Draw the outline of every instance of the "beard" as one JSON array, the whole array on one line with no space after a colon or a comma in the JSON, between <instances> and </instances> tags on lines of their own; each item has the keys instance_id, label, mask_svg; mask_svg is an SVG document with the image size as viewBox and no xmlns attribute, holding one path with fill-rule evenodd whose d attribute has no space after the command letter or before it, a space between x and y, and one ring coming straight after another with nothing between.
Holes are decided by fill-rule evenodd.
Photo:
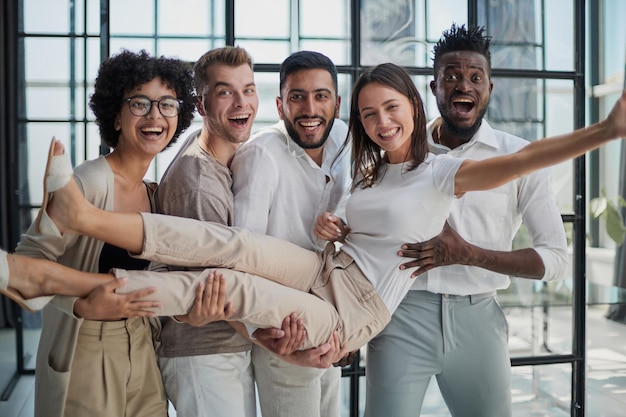
<instances>
[{"instance_id":1,"label":"beard","mask_svg":"<svg viewBox=\"0 0 626 417\"><path fill-rule=\"evenodd\" d=\"M328 138L334 122L334 119L331 119L319 140L315 142L308 142L304 141L298 133L294 125L290 120L284 119L284 124L290 138L299 146L304 149L316 149L322 147ZM320 118L323 123L327 123L325 118ZM293 121L297 123L297 119Z\"/></svg>"}]
</instances>

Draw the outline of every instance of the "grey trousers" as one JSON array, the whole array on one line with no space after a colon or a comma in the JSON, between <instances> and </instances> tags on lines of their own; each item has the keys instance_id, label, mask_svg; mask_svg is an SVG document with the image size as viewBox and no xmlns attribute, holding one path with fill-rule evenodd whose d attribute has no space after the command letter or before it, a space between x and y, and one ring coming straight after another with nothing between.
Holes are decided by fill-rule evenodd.
<instances>
[{"instance_id":1,"label":"grey trousers","mask_svg":"<svg viewBox=\"0 0 626 417\"><path fill-rule=\"evenodd\" d=\"M350 350L356 350L381 331L390 319L388 310L370 283L350 256L341 251L335 252L332 244L321 254L304 249L294 244L269 236L253 234L245 230L197 220L142 212L144 227L144 250L138 257L170 265L213 268L226 276L227 300L233 302L236 312L231 321L239 321L261 328L280 327L284 317L295 311L302 319L307 332L303 349L319 346L329 340L336 329L341 342ZM157 272L149 271L114 270L116 277L129 277L129 283L123 287L125 292L147 287L155 287L158 291L148 299L161 301L164 307L156 312L160 315L185 314L193 304L197 282L205 280L211 270Z\"/></svg>"},{"instance_id":2,"label":"grey trousers","mask_svg":"<svg viewBox=\"0 0 626 417\"><path fill-rule=\"evenodd\" d=\"M409 291L385 329L368 344L366 363L366 417L413 417L419 415L427 388L432 376L436 377L442 395L453 417L510 417L512 413L511 370L508 348L508 327L505 316L493 295L460 296L436 294L425 291Z\"/></svg>"}]
</instances>

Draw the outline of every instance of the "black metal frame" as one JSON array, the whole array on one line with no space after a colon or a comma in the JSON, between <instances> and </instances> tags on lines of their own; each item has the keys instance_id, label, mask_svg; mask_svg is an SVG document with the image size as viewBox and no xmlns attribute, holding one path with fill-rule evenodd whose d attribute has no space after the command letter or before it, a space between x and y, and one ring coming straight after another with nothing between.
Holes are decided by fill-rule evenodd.
<instances>
[{"instance_id":1,"label":"black metal frame","mask_svg":"<svg viewBox=\"0 0 626 417\"><path fill-rule=\"evenodd\" d=\"M14 192L17 188L18 152L18 112L15 105L18 101L18 87L23 80L23 75L16 72L14 62L20 62L18 43L20 39L18 2L1 2L0 15L2 30L2 40L0 44L0 56L4 57L0 66L0 82L2 86L0 98L0 243L4 249L14 247L21 231L18 221L18 198ZM586 213L585 156L574 161L574 214L563 215L563 221L574 225L574 246L573 331L572 354L519 357L512 358L512 366L533 366L551 364L572 363L571 416L581 417L585 415L585 310L586 300L585 277L585 227ZM573 72L563 71L542 71L494 70L493 75L497 77L552 79L567 79L573 81L575 94L575 128L585 126L585 46L585 28L586 4L584 0L575 0L575 68ZM350 65L338 67L339 72L349 74L355 79L365 68L360 65L360 41L361 37L360 16L361 0L351 0L351 36L352 48ZM359 357L351 366L342 369L342 375L350 381L350 399L349 412L351 417L359 416L360 379L365 376L365 368L360 365ZM3 394L2 400L7 399L19 375L32 374L34 370L24 368L23 341L20 310L15 308L16 317L17 369L14 378ZM600 2L591 2L589 9L592 32L591 37L591 52L594 62L599 62L599 48ZM109 56L109 0L100 0L101 14L100 43L102 60ZM225 37L226 44L231 45L235 44L235 0L226 0ZM478 0L468 0L468 23L478 23ZM256 71L278 71L279 65L256 65ZM595 173L598 169L598 153L591 153L590 166ZM414 75L430 75L431 70L423 68L408 68ZM591 121L598 118L597 101L591 101ZM590 76L592 82L597 83L599 70L592 66ZM598 196L597 182L590 187L592 196Z\"/></svg>"}]
</instances>

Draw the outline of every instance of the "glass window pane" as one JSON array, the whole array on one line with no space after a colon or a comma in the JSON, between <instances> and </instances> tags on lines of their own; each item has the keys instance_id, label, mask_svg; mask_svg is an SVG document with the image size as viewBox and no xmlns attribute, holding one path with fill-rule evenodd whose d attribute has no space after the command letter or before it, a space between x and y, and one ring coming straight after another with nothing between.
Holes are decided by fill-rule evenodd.
<instances>
[{"instance_id":1,"label":"glass window pane","mask_svg":"<svg viewBox=\"0 0 626 417\"><path fill-rule=\"evenodd\" d=\"M466 24L468 20L467 13L467 0L427 0L426 3L427 16L425 20L427 28L427 36L428 40L436 42L440 37L443 31L449 29L453 22L459 24ZM417 19L422 22L424 14L420 9L420 7L416 7ZM427 50L433 51L432 47ZM422 2L415 2L417 4Z\"/></svg>"},{"instance_id":2,"label":"glass window pane","mask_svg":"<svg viewBox=\"0 0 626 417\"><path fill-rule=\"evenodd\" d=\"M544 11L545 19L545 57L546 61L545 66L545 70L554 70L573 71L575 68L575 52L574 47L575 41L574 36L575 32L574 27L574 1L570 0L543 1L545 9Z\"/></svg>"},{"instance_id":3,"label":"glass window pane","mask_svg":"<svg viewBox=\"0 0 626 417\"><path fill-rule=\"evenodd\" d=\"M69 78L70 48L70 40L67 38L31 38L25 38L25 60L24 64L25 76L27 83L30 81L66 82Z\"/></svg>"},{"instance_id":4,"label":"glass window pane","mask_svg":"<svg viewBox=\"0 0 626 417\"><path fill-rule=\"evenodd\" d=\"M199 40L162 39L157 42L158 55L164 55L170 57L175 57L179 59L191 62L194 62L207 51L214 48L224 46L226 40L220 39L212 43L212 44L206 40Z\"/></svg>"},{"instance_id":5,"label":"glass window pane","mask_svg":"<svg viewBox=\"0 0 626 417\"><path fill-rule=\"evenodd\" d=\"M235 3L235 37L240 38L265 39L271 39L278 38L289 39L291 18L290 17L291 9L289 0L266 0L262 1L254 0L237 0Z\"/></svg>"},{"instance_id":6,"label":"glass window pane","mask_svg":"<svg viewBox=\"0 0 626 417\"><path fill-rule=\"evenodd\" d=\"M70 0L49 0L45 1L37 0L23 0L24 26L25 33L47 33L54 34L70 32ZM81 24L74 29L77 31L83 31L83 25Z\"/></svg>"},{"instance_id":7,"label":"glass window pane","mask_svg":"<svg viewBox=\"0 0 626 417\"><path fill-rule=\"evenodd\" d=\"M350 0L345 0L341 1L335 0L300 0L300 37L321 37L326 38L330 37L344 39L348 38L351 30L350 19Z\"/></svg>"},{"instance_id":8,"label":"glass window pane","mask_svg":"<svg viewBox=\"0 0 626 417\"><path fill-rule=\"evenodd\" d=\"M122 34L129 35L148 35L153 34L155 30L154 23L154 17L155 13L154 6L154 0L135 0L131 1L125 0L110 0L110 31L112 35L118 35Z\"/></svg>"},{"instance_id":9,"label":"glass window pane","mask_svg":"<svg viewBox=\"0 0 626 417\"><path fill-rule=\"evenodd\" d=\"M300 42L300 50L309 50L318 51L329 57L336 65L349 65L351 60L351 45L349 41L331 40L305 39Z\"/></svg>"},{"instance_id":10,"label":"glass window pane","mask_svg":"<svg viewBox=\"0 0 626 417\"><path fill-rule=\"evenodd\" d=\"M438 40L443 30L448 29L453 21L464 22L467 18L467 5L463 0L401 2L393 1L363 0L361 8L361 64L369 66L385 62L393 62L400 65L425 67L431 65L432 47L432 42Z\"/></svg>"},{"instance_id":11,"label":"glass window pane","mask_svg":"<svg viewBox=\"0 0 626 417\"><path fill-rule=\"evenodd\" d=\"M267 63L274 64L281 63L290 53L290 43L286 41L256 40L252 40L236 39L235 44L247 50L252 57L255 63Z\"/></svg>"},{"instance_id":12,"label":"glass window pane","mask_svg":"<svg viewBox=\"0 0 626 417\"><path fill-rule=\"evenodd\" d=\"M158 24L158 34L163 35L211 35L215 33L217 27L224 27L220 23L224 21L224 0L159 0L157 14Z\"/></svg>"},{"instance_id":13,"label":"glass window pane","mask_svg":"<svg viewBox=\"0 0 626 417\"><path fill-rule=\"evenodd\" d=\"M572 367L570 363L552 365L512 367L513 415L526 416L570 416L571 398L571 389ZM599 415L592 412L590 415Z\"/></svg>"},{"instance_id":14,"label":"glass window pane","mask_svg":"<svg viewBox=\"0 0 626 417\"><path fill-rule=\"evenodd\" d=\"M613 81L617 82L623 86L625 81L625 73L626 61L624 41L626 38L626 26L624 23L624 16L626 16L626 2L619 0L603 0L604 10L603 16L605 29L603 35L604 51L607 51L604 55L604 78L608 81Z\"/></svg>"},{"instance_id":15,"label":"glass window pane","mask_svg":"<svg viewBox=\"0 0 626 417\"><path fill-rule=\"evenodd\" d=\"M100 0L86 0L87 18L87 33L94 35L99 35L101 30L100 19Z\"/></svg>"}]
</instances>

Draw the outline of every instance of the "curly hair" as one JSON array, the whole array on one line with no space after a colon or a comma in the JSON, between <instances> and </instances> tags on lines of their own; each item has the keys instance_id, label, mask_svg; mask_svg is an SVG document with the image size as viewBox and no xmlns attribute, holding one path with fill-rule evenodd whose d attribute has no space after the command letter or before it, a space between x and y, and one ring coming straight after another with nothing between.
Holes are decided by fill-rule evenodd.
<instances>
[{"instance_id":1,"label":"curly hair","mask_svg":"<svg viewBox=\"0 0 626 417\"><path fill-rule=\"evenodd\" d=\"M179 59L151 56L145 50L135 53L127 50L123 50L118 54L111 56L100 65L94 88L94 93L90 96L89 105L95 116L103 142L110 147L115 148L119 140L119 132L115 130L115 120L122 108L124 95L130 90L136 87L149 82L159 76L167 86L176 92L176 98L182 101L176 131L166 148L176 141L179 136L189 127L194 116L195 105L194 101L192 72L190 64Z\"/></svg>"},{"instance_id":2,"label":"curly hair","mask_svg":"<svg viewBox=\"0 0 626 417\"><path fill-rule=\"evenodd\" d=\"M392 63L384 63L368 69L358 78L353 87L350 109L349 130L352 136L353 146L353 156L355 171L355 183L352 188L359 186L363 188L371 187L379 182L384 172L381 169L386 159L382 148L368 136L361 121L358 103L360 91L369 84L376 83L392 89L407 97L414 110L414 128L411 136L409 170L415 169L420 163L424 161L428 153L428 148L426 136L426 118L422 98L408 72L401 67Z\"/></svg>"},{"instance_id":3,"label":"curly hair","mask_svg":"<svg viewBox=\"0 0 626 417\"><path fill-rule=\"evenodd\" d=\"M470 25L467 29L465 25L457 26L454 22L450 29L444 31L441 37L433 48L433 64L435 71L435 78L437 75L437 70L439 62L441 56L447 53L459 51L467 51L476 52L483 55L487 59L489 72L491 69L491 62L490 43L492 38L483 34L485 30L484 26L479 27L475 25Z\"/></svg>"}]
</instances>

